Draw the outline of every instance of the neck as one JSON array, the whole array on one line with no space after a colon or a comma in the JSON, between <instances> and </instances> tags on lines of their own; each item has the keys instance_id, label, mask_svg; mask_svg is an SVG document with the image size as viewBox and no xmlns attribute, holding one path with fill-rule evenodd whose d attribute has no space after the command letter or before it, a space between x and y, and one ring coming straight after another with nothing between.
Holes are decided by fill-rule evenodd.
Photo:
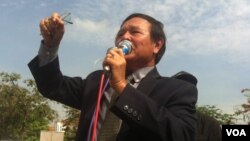
<instances>
[{"instance_id":1,"label":"neck","mask_svg":"<svg viewBox=\"0 0 250 141\"><path fill-rule=\"evenodd\" d=\"M126 77L139 70L143 68L149 67L153 67L156 65L149 65L151 66L147 66L136 68L131 68L127 67L126 72Z\"/></svg>"}]
</instances>

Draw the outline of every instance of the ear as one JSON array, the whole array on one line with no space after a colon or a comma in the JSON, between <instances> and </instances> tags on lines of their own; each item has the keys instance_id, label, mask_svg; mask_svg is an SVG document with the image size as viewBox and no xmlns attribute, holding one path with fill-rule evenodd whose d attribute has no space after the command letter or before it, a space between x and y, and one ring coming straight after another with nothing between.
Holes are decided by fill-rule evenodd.
<instances>
[{"instance_id":1,"label":"ear","mask_svg":"<svg viewBox=\"0 0 250 141\"><path fill-rule=\"evenodd\" d=\"M163 45L164 44L164 40L162 39L158 40L158 41L154 43L154 51L153 49L154 54L157 54Z\"/></svg>"}]
</instances>

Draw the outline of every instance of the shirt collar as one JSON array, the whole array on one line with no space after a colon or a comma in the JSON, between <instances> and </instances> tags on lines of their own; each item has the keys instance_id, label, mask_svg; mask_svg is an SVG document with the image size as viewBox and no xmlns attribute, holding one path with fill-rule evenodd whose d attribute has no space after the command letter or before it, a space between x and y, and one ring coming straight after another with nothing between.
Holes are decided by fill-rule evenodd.
<instances>
[{"instance_id":1,"label":"shirt collar","mask_svg":"<svg viewBox=\"0 0 250 141\"><path fill-rule=\"evenodd\" d=\"M132 74L132 75L134 79L135 83L139 83L150 71L155 67L153 66L149 67L145 67L138 70L133 73Z\"/></svg>"}]
</instances>

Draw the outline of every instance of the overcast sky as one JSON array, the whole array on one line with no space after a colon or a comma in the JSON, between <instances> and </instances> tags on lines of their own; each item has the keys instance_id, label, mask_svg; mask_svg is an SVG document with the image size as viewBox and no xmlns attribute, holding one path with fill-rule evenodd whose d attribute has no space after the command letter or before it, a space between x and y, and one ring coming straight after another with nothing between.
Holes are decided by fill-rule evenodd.
<instances>
[{"instance_id":1,"label":"overcast sky","mask_svg":"<svg viewBox=\"0 0 250 141\"><path fill-rule=\"evenodd\" d=\"M242 95L241 90L244 88L250 88L250 7L250 0L207 0L205 1L199 0L105 0L41 0L37 1L33 0L0 0L0 15L1 19L0 26L0 71L20 73L24 79L29 78L33 78L26 64L37 54L41 38L39 30L39 21L43 18L49 16L54 12L62 13L66 11L72 12L72 16L73 25L66 25L66 32L60 47L59 56L62 71L65 75L74 76L80 76L84 77L93 70L101 68L103 58L106 52L107 48L113 46L114 37L123 19L132 13L139 12L151 15L164 23L168 41L166 52L162 60L158 65L158 69L162 75L169 76L183 70L191 73L197 77L199 94L198 105L216 105L225 112L232 113L236 106L246 102L246 98Z\"/></svg>"}]
</instances>

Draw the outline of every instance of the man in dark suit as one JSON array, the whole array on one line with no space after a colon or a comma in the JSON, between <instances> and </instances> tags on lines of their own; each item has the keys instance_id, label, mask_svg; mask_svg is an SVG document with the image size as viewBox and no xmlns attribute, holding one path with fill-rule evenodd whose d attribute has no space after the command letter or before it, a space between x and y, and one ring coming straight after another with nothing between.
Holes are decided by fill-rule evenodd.
<instances>
[{"instance_id":1,"label":"man in dark suit","mask_svg":"<svg viewBox=\"0 0 250 141\"><path fill-rule=\"evenodd\" d=\"M195 86L187 82L172 78L160 76L155 66L159 62L165 51L165 47L166 39L162 23L151 17L144 14L136 13L127 17L121 25L116 37L115 42L116 47L122 41L126 40L132 43L132 52L126 55L123 54L122 49L118 48L114 48L107 52L103 62L103 66L109 66L111 75L109 85L104 94L104 98L109 104L109 109L104 112L100 112L102 121L97 131L98 140L117 141L194 141L196 120L195 113L195 106L197 99L197 90ZM102 70L96 71L90 74L85 78L64 76L60 71L57 50L64 33L64 26L63 22L58 14L54 13L51 17L41 20L40 27L43 38L38 55L28 64L37 84L38 89L44 96L80 110L81 114L76 139L78 141L86 141L88 137L89 128L91 124L91 120L96 107L98 90L103 72ZM110 113L119 118L120 124L116 134L108 139L103 139L100 133L104 132L104 126L108 118L104 118ZM126 78L133 76L133 83L126 82ZM105 107L102 101L100 109Z\"/></svg>"}]
</instances>

